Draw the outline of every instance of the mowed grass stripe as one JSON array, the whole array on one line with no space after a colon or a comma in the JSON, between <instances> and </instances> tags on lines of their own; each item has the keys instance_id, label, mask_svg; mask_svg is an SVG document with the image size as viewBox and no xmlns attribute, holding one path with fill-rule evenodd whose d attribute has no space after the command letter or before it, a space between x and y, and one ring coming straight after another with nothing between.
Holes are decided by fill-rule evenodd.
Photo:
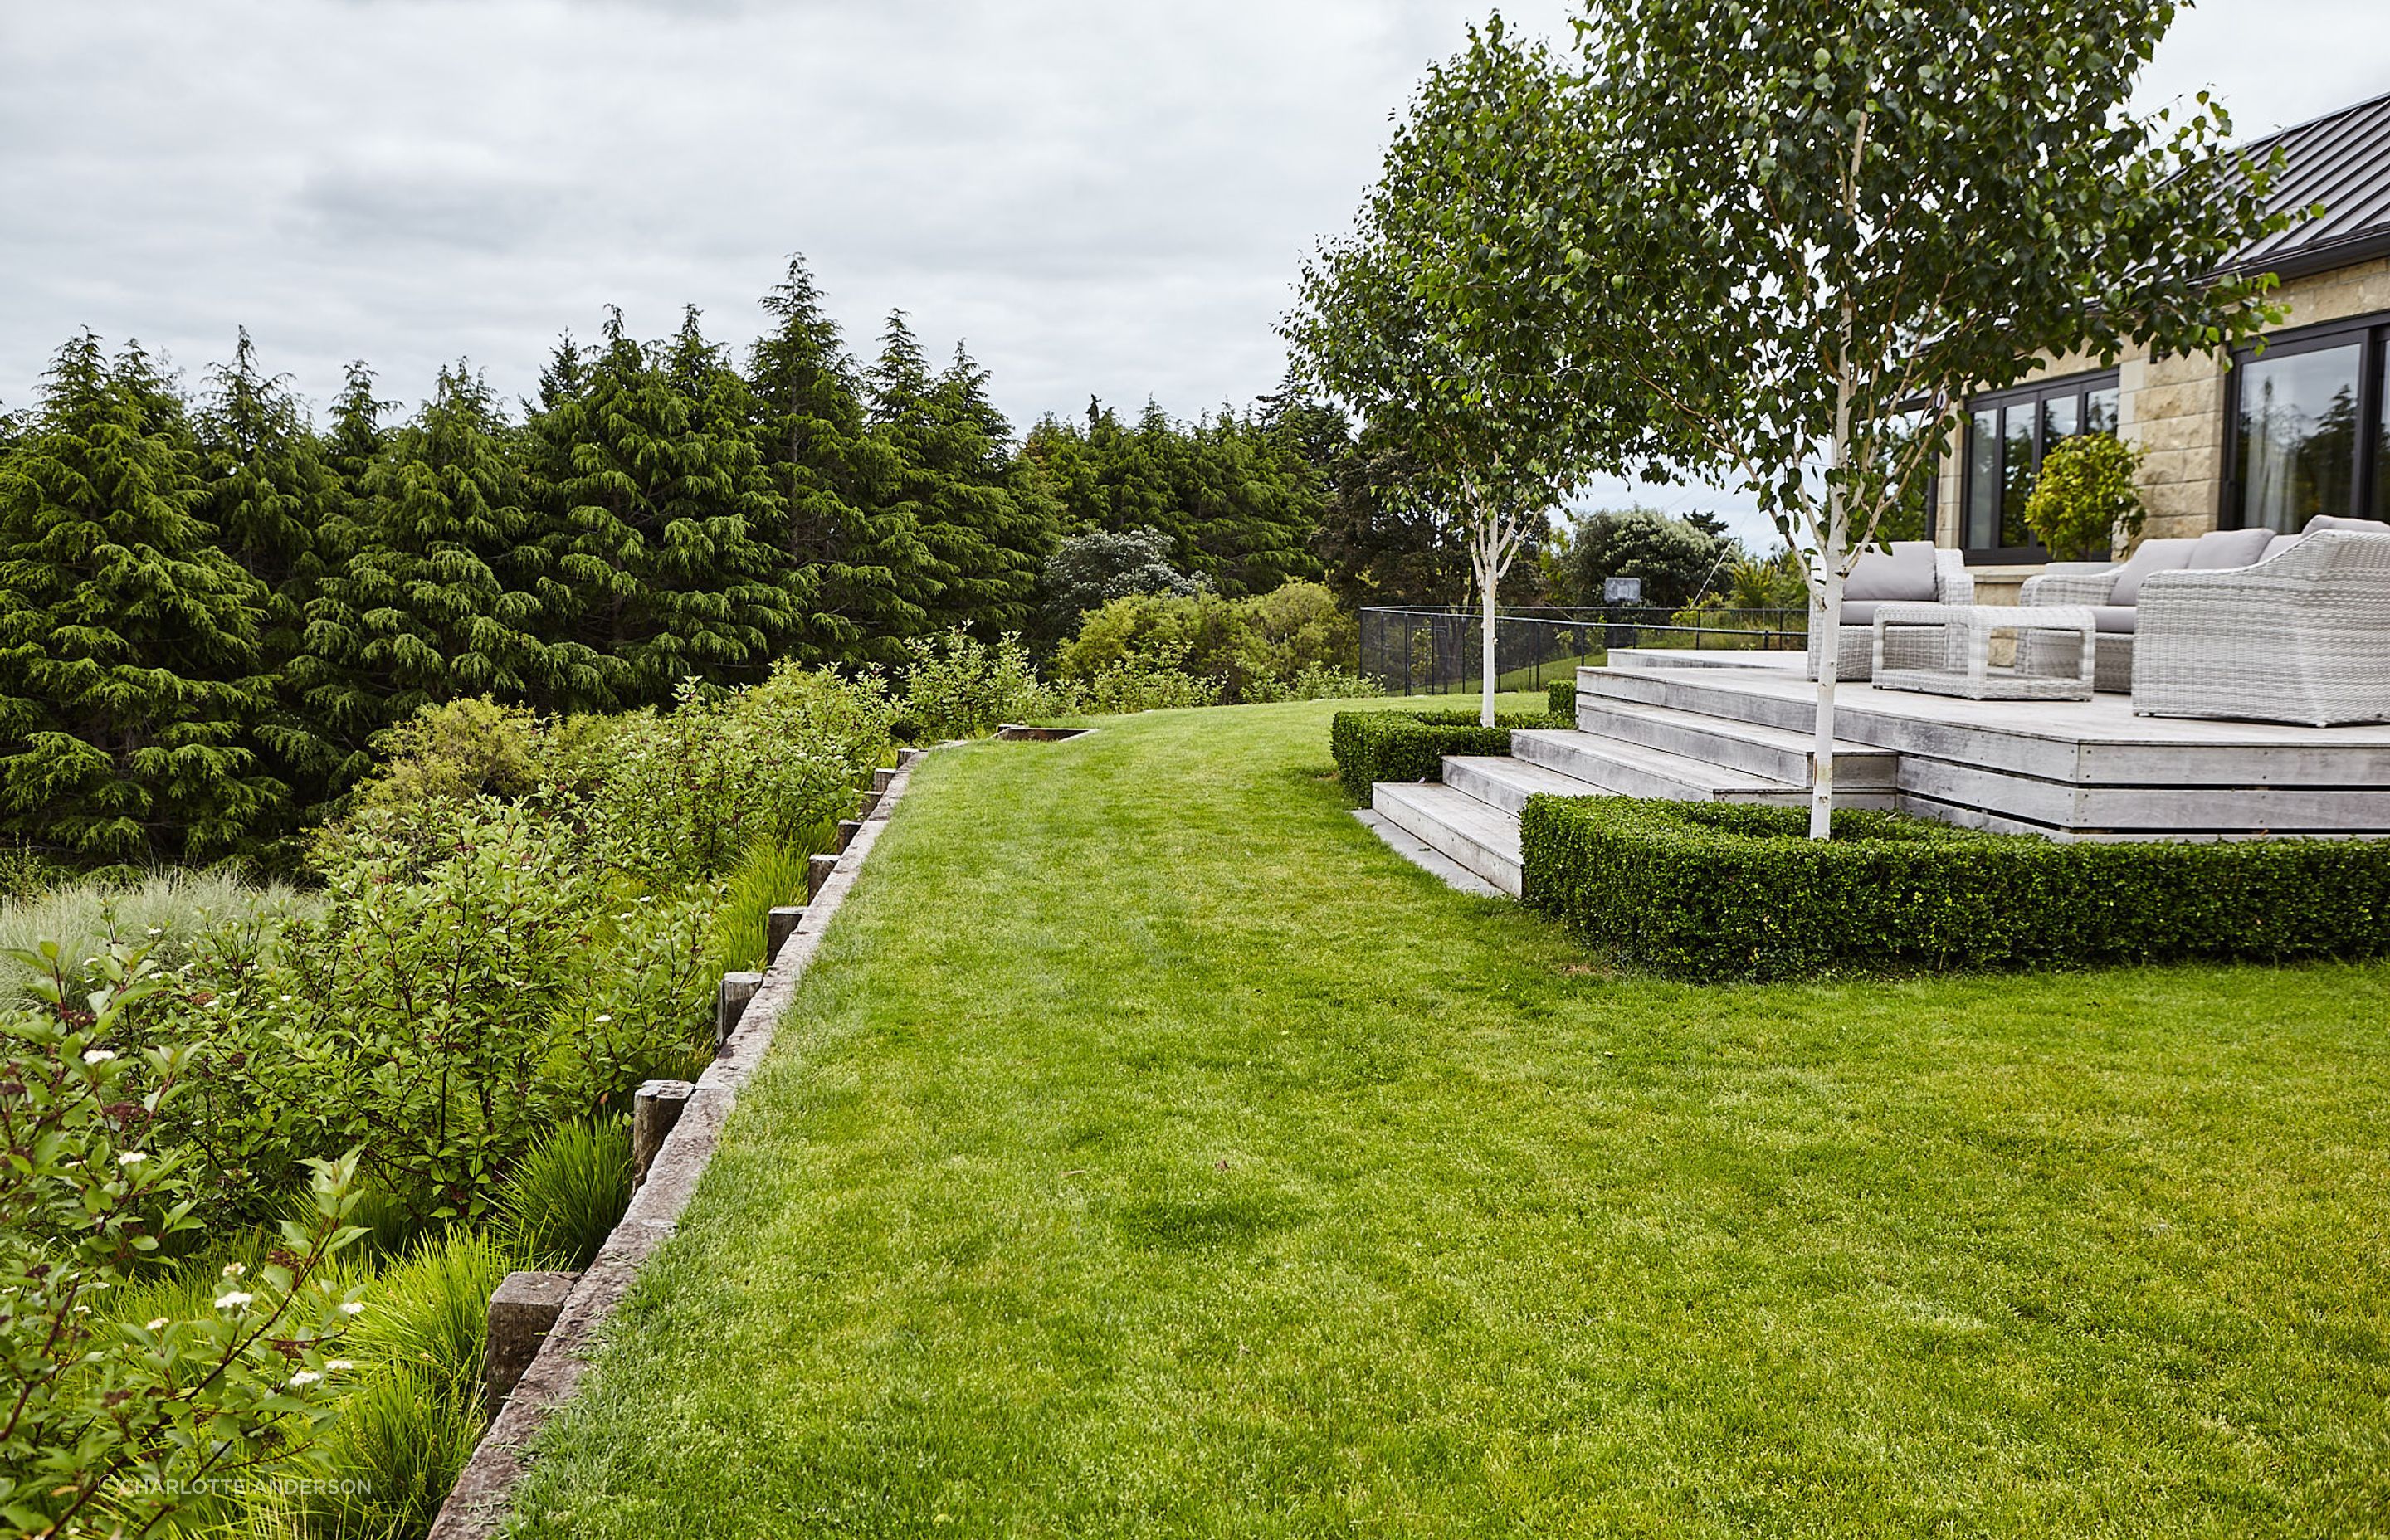
<instances>
[{"instance_id":1,"label":"mowed grass stripe","mask_svg":"<svg viewBox=\"0 0 2390 1540\"><path fill-rule=\"evenodd\" d=\"M533 1534L2297 1534L2384 1533L2390 1502L2389 969L2146 969L2072 975L1706 989L1602 975L1539 917L1451 892L1392 855L1348 815L1330 777L1325 703L1152 714L1065 744L983 744L932 757L816 965L677 1239L641 1284L591 1382L552 1430L518 1506Z\"/></svg>"}]
</instances>

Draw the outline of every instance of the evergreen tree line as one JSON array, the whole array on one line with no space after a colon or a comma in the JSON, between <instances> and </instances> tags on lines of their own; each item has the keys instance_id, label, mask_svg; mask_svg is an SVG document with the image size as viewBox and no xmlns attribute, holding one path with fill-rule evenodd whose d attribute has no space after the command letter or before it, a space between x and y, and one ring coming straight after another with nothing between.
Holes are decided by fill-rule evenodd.
<instances>
[{"instance_id":1,"label":"evergreen tree line","mask_svg":"<svg viewBox=\"0 0 2390 1540\"><path fill-rule=\"evenodd\" d=\"M210 368L197 401L137 342L111 355L87 332L55 354L37 407L0 420L0 834L82 866L195 861L268 847L363 772L374 736L429 703L480 695L547 712L609 712L665 703L684 677L727 686L761 680L773 661L901 665L914 640L953 630L1037 633L1045 571L1066 536L1150 530L1181 572L1232 597L1343 567L1336 527L1356 452L1338 417L1286 396L1180 425L1150 405L1133 426L1094 404L1084 426L1044 419L1018 443L966 351L935 368L899 313L867 366L851 356L802 260L763 301L771 324L740 366L687 314L674 336L641 343L610 314L594 345L564 339L518 411L464 364L441 371L430 400L403 421L360 363L318 424L242 334L231 363ZM1383 597L1382 584L1346 582L1347 597Z\"/></svg>"}]
</instances>

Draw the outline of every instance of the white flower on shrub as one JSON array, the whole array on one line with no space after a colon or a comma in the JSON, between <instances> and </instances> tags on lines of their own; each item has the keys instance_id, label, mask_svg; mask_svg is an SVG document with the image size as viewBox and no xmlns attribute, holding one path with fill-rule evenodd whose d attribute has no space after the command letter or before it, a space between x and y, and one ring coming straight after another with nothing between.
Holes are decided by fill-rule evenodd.
<instances>
[{"instance_id":1,"label":"white flower on shrub","mask_svg":"<svg viewBox=\"0 0 2390 1540\"><path fill-rule=\"evenodd\" d=\"M167 1317L159 1317L152 1319L147 1323L146 1329L154 1332L161 1330L168 1327L170 1323Z\"/></svg>"},{"instance_id":2,"label":"white flower on shrub","mask_svg":"<svg viewBox=\"0 0 2390 1540\"><path fill-rule=\"evenodd\" d=\"M149 1157L146 1151L121 1151L117 1158L120 1165L134 1165L146 1161Z\"/></svg>"},{"instance_id":3,"label":"white flower on shrub","mask_svg":"<svg viewBox=\"0 0 2390 1540\"><path fill-rule=\"evenodd\" d=\"M326 1371L335 1373L347 1371L354 1367L353 1362L346 1359L332 1359L327 1361L325 1366Z\"/></svg>"},{"instance_id":4,"label":"white flower on shrub","mask_svg":"<svg viewBox=\"0 0 2390 1540\"><path fill-rule=\"evenodd\" d=\"M253 1299L253 1294L239 1290L230 1290L214 1300L214 1306L220 1309L246 1307Z\"/></svg>"},{"instance_id":5,"label":"white flower on shrub","mask_svg":"<svg viewBox=\"0 0 2390 1540\"><path fill-rule=\"evenodd\" d=\"M288 1382L289 1388L302 1388L318 1382L323 1379L323 1375L315 1371L302 1369L293 1374Z\"/></svg>"},{"instance_id":6,"label":"white flower on shrub","mask_svg":"<svg viewBox=\"0 0 2390 1540\"><path fill-rule=\"evenodd\" d=\"M225 1264L221 1272L221 1276L226 1278L239 1277L245 1275L246 1269L245 1264L236 1262Z\"/></svg>"},{"instance_id":7,"label":"white flower on shrub","mask_svg":"<svg viewBox=\"0 0 2390 1540\"><path fill-rule=\"evenodd\" d=\"M113 1059L119 1056L113 1051L102 1049L91 1049L84 1052L82 1056L83 1061L88 1065L97 1065Z\"/></svg>"},{"instance_id":8,"label":"white flower on shrub","mask_svg":"<svg viewBox=\"0 0 2390 1540\"><path fill-rule=\"evenodd\" d=\"M342 1314L353 1317L362 1314L366 1306L361 1302L352 1301L342 1303L340 1307Z\"/></svg>"}]
</instances>

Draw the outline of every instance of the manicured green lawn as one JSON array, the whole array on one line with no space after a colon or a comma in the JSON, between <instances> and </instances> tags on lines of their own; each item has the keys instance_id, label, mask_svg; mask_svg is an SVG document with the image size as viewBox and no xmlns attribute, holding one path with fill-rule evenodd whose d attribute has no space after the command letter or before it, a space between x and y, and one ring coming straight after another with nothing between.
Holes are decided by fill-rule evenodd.
<instances>
[{"instance_id":1,"label":"manicured green lawn","mask_svg":"<svg viewBox=\"0 0 2390 1540\"><path fill-rule=\"evenodd\" d=\"M535 1535L994 1534L2310 1535L2390 1531L2390 969L2159 969L2047 977L1710 989L1605 977L1537 916L1450 892L1395 858L1347 814L1331 784L1325 703L1153 714L1067 744L984 744L932 757L831 939L675 1244L641 1286L598 1372L547 1439L520 1508Z\"/></svg>"}]
</instances>

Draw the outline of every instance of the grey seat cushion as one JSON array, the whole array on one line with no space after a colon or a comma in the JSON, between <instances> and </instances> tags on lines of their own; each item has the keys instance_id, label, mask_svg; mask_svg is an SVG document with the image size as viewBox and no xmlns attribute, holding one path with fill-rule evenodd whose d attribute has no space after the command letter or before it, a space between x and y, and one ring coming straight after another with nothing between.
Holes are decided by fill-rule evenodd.
<instances>
[{"instance_id":1,"label":"grey seat cushion","mask_svg":"<svg viewBox=\"0 0 2390 1540\"><path fill-rule=\"evenodd\" d=\"M2237 569L2254 565L2263 558L2276 532L2262 528L2214 531L2198 536L2184 567L2194 570Z\"/></svg>"},{"instance_id":2,"label":"grey seat cushion","mask_svg":"<svg viewBox=\"0 0 2390 1540\"><path fill-rule=\"evenodd\" d=\"M2310 520L2306 528L2306 533L2332 530L2371 533L2390 533L2390 522L2380 520L2336 516L2319 515Z\"/></svg>"},{"instance_id":3,"label":"grey seat cushion","mask_svg":"<svg viewBox=\"0 0 2390 1540\"><path fill-rule=\"evenodd\" d=\"M2136 604L2142 581L2154 571L2178 570L2185 566L2196 540L2190 538L2146 540L2122 566L2109 597L2113 605L2127 606Z\"/></svg>"},{"instance_id":4,"label":"grey seat cushion","mask_svg":"<svg viewBox=\"0 0 2390 1540\"><path fill-rule=\"evenodd\" d=\"M2131 635L2135 632L2138 613L2137 607L2126 605L2105 605L2094 607L2095 628L2098 633Z\"/></svg>"},{"instance_id":5,"label":"grey seat cushion","mask_svg":"<svg viewBox=\"0 0 2390 1540\"><path fill-rule=\"evenodd\" d=\"M1844 585L1844 600L1930 602L1937 598L1934 576L1934 546L1931 541L1892 542L1889 553L1870 551L1859 556Z\"/></svg>"},{"instance_id":6,"label":"grey seat cushion","mask_svg":"<svg viewBox=\"0 0 2390 1540\"><path fill-rule=\"evenodd\" d=\"M1866 599L1852 601L1846 599L1842 608L1841 623L1846 626L1871 626L1880 604L1886 601Z\"/></svg>"}]
</instances>

